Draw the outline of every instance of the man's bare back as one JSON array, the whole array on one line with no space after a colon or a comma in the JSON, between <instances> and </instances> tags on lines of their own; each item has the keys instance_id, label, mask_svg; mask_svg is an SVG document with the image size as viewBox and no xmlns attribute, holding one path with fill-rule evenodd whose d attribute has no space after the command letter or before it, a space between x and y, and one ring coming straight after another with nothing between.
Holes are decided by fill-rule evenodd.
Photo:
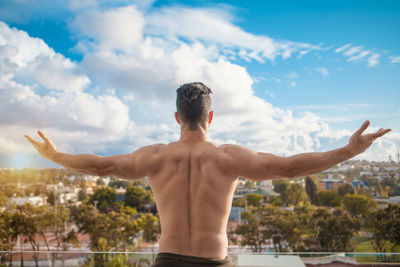
<instances>
[{"instance_id":1,"label":"man's bare back","mask_svg":"<svg viewBox=\"0 0 400 267\"><path fill-rule=\"evenodd\" d=\"M159 250L161 252L170 252L183 255L197 256L215 259L222 259L226 257L228 242L226 232L227 223L237 179L226 171L226 167L223 163L224 150L208 142L201 141L193 143L176 142L159 148L157 157L160 157L155 173L148 177L152 189L154 193L160 217L162 231Z\"/></svg>"},{"instance_id":2,"label":"man's bare back","mask_svg":"<svg viewBox=\"0 0 400 267\"><path fill-rule=\"evenodd\" d=\"M106 157L89 154L73 155L57 151L53 143L40 131L38 132L44 142L37 141L26 135L26 137L42 156L67 168L84 173L98 175L112 175L128 179L148 178L155 197L161 223L161 234L159 252L167 252L182 255L220 260L226 258L228 244L226 228L238 176L255 180L298 177L322 171L363 152L378 138L388 133L390 129L381 129L374 133L363 134L370 124L368 120L352 135L347 145L336 150L298 154L290 157L283 157L265 153L261 153L236 145L226 145L218 146L208 141L208 129L214 113L210 110L210 89L201 83L184 84L178 91L176 119L181 126L181 136L179 141L167 145L159 144L142 147L132 153ZM156 266L165 266L162 256ZM226 265L213 263L212 266L231 266L228 260ZM183 260L178 258L179 263Z\"/></svg>"}]
</instances>

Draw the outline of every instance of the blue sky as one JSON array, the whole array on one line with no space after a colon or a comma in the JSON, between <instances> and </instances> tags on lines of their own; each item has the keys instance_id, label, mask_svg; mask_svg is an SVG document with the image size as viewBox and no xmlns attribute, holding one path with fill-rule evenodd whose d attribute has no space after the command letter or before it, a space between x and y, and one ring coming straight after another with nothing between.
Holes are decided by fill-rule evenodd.
<instances>
[{"instance_id":1,"label":"blue sky","mask_svg":"<svg viewBox=\"0 0 400 267\"><path fill-rule=\"evenodd\" d=\"M400 3L396 1L146 1L77 1L0 1L0 64L0 88L4 93L0 100L3 109L0 118L0 167L48 166L47 162L40 160L21 137L24 133L34 134L35 129L40 128L49 135L62 150L74 153L91 152L103 155L129 152L140 146L155 142L169 142L178 139L178 129L173 119L175 88L183 83L195 80L205 81L214 91L215 127L210 130L211 140L217 143L234 142L259 150L285 155L309 151L322 151L344 145L353 131L367 119L371 120L371 130L382 127L394 130L361 157L370 160L386 160L400 150L400 45Z\"/></svg>"}]
</instances>

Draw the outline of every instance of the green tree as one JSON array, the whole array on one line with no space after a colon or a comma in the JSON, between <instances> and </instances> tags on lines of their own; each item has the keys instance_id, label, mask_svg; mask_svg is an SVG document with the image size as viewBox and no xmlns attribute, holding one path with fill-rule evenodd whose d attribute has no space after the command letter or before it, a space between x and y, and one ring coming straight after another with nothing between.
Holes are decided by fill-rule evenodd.
<instances>
[{"instance_id":1,"label":"green tree","mask_svg":"<svg viewBox=\"0 0 400 267\"><path fill-rule=\"evenodd\" d=\"M17 240L18 234L16 231L18 229L12 228L13 224L14 214L7 210L6 210L0 214L0 231L1 249L4 251L11 251L12 253L14 247ZM11 266L12 260L9 254L4 256L10 260L9 266ZM5 260L7 259L2 259Z\"/></svg>"},{"instance_id":2,"label":"green tree","mask_svg":"<svg viewBox=\"0 0 400 267\"><path fill-rule=\"evenodd\" d=\"M318 199L317 195L318 189L317 185L314 179L313 179L309 176L307 176L305 180L305 190L311 203L314 205L318 206Z\"/></svg>"},{"instance_id":3,"label":"green tree","mask_svg":"<svg viewBox=\"0 0 400 267\"><path fill-rule=\"evenodd\" d=\"M248 206L252 206L256 207L261 206L261 202L263 198L264 197L260 194L256 193L250 193L246 195L246 199L247 203Z\"/></svg>"},{"instance_id":4,"label":"green tree","mask_svg":"<svg viewBox=\"0 0 400 267\"><path fill-rule=\"evenodd\" d=\"M47 200L47 204L51 205L52 206L56 205L56 195L54 191L52 190L48 190L50 191L46 191Z\"/></svg>"},{"instance_id":5,"label":"green tree","mask_svg":"<svg viewBox=\"0 0 400 267\"><path fill-rule=\"evenodd\" d=\"M302 251L309 250L310 246L312 245L314 240L311 238L315 236L314 230L314 226L312 223L312 218L315 207L309 203L305 203L304 205L295 206L293 211L286 212L288 218L286 222L287 226L284 230L284 238L289 245L292 251Z\"/></svg>"},{"instance_id":6,"label":"green tree","mask_svg":"<svg viewBox=\"0 0 400 267\"><path fill-rule=\"evenodd\" d=\"M242 212L241 216L244 222L236 227L229 235L231 240L236 243L238 239L237 236L240 236L239 243L241 247L249 246L253 252L261 252L263 246L267 244L267 241L262 231L261 226L261 218L259 212L253 212L250 211L246 212Z\"/></svg>"},{"instance_id":7,"label":"green tree","mask_svg":"<svg viewBox=\"0 0 400 267\"><path fill-rule=\"evenodd\" d=\"M63 205L56 205L54 206L47 206L37 207L36 210L35 223L38 227L37 232L42 238L46 246L49 251L53 250L52 257L52 266L55 266L55 260L56 260L58 251L62 250L66 250L69 244L73 244L78 245L79 243L76 233L72 228L68 229L68 222L71 222L71 217L69 208ZM51 247L49 238L48 233L51 233L52 243ZM55 252L53 251L55 246Z\"/></svg>"},{"instance_id":8,"label":"green tree","mask_svg":"<svg viewBox=\"0 0 400 267\"><path fill-rule=\"evenodd\" d=\"M304 187L299 183L290 183L286 190L287 199L288 203L295 206L301 203L304 203L307 199L307 195L306 195Z\"/></svg>"},{"instance_id":9,"label":"green tree","mask_svg":"<svg viewBox=\"0 0 400 267\"><path fill-rule=\"evenodd\" d=\"M250 206L247 212L242 213L242 218L244 222L236 227L229 235L231 240L236 243L239 239L239 243L242 247L249 246L253 252L261 252L265 246L269 245L271 239L274 250L278 252L283 250L282 244L286 242L291 246L293 250L299 250L305 246L303 242L308 233L304 228L310 224L303 225L307 219L310 220L310 212L303 210L299 210L298 213L293 212L289 212L279 207L270 205L254 207ZM303 213L308 214L306 217Z\"/></svg>"},{"instance_id":10,"label":"green tree","mask_svg":"<svg viewBox=\"0 0 400 267\"><path fill-rule=\"evenodd\" d=\"M333 207L337 207L341 205L341 199L339 195L335 192L329 191L321 191L317 193L318 202L320 206Z\"/></svg>"},{"instance_id":11,"label":"green tree","mask_svg":"<svg viewBox=\"0 0 400 267\"><path fill-rule=\"evenodd\" d=\"M303 202L307 199L307 196L304 189L302 185L297 183L290 183L289 181L285 180L281 179L283 180L273 180L274 190L280 194L281 201L282 200L285 204L285 206L294 205L296 205Z\"/></svg>"},{"instance_id":12,"label":"green tree","mask_svg":"<svg viewBox=\"0 0 400 267\"><path fill-rule=\"evenodd\" d=\"M129 186L129 182L128 181L120 180L113 180L107 185L110 187L117 188L121 187L123 188L127 188Z\"/></svg>"},{"instance_id":13,"label":"green tree","mask_svg":"<svg viewBox=\"0 0 400 267\"><path fill-rule=\"evenodd\" d=\"M141 229L135 219L137 213L132 209L122 207L118 212L112 211L105 213L100 213L96 208L91 205L82 205L78 207L71 207L71 211L72 217L79 230L82 233L88 234L90 238L90 248L94 251L107 251L111 250L116 251L131 251L135 248L135 244L137 241L137 234ZM103 266L109 259L107 255L97 254L94 256L95 260L95 266Z\"/></svg>"},{"instance_id":14,"label":"green tree","mask_svg":"<svg viewBox=\"0 0 400 267\"><path fill-rule=\"evenodd\" d=\"M267 202L270 204L274 206L281 207L283 207L285 205L281 198L279 197L273 197Z\"/></svg>"},{"instance_id":15,"label":"green tree","mask_svg":"<svg viewBox=\"0 0 400 267\"><path fill-rule=\"evenodd\" d=\"M372 244L375 250L375 251L383 253L390 249L392 252L396 246L400 246L400 205L390 205L384 209L376 210L373 215L374 219L372 225L373 239Z\"/></svg>"},{"instance_id":16,"label":"green tree","mask_svg":"<svg viewBox=\"0 0 400 267\"><path fill-rule=\"evenodd\" d=\"M343 205L345 209L349 212L351 216L360 216L364 219L362 220L367 220L370 216L371 213L376 209L377 205L377 203L368 197L364 195L360 195L356 194L352 195L348 194L343 197Z\"/></svg>"},{"instance_id":17,"label":"green tree","mask_svg":"<svg viewBox=\"0 0 400 267\"><path fill-rule=\"evenodd\" d=\"M289 181L282 179L278 179L280 180L273 180L274 190L276 192L280 194L280 197L283 202L284 202L285 206L288 206L288 200L287 189L289 185Z\"/></svg>"},{"instance_id":18,"label":"green tree","mask_svg":"<svg viewBox=\"0 0 400 267\"><path fill-rule=\"evenodd\" d=\"M5 207L7 204L8 199L4 192L0 190L0 208Z\"/></svg>"},{"instance_id":19,"label":"green tree","mask_svg":"<svg viewBox=\"0 0 400 267\"><path fill-rule=\"evenodd\" d=\"M36 227L32 221L32 218L23 211L21 207L10 214L11 216L7 226L11 229L9 238L11 243L15 244L15 241L19 238L21 244L25 244L25 243L29 242L29 236L33 234L36 230ZM21 266L23 266L24 259L21 251L20 258ZM34 255L35 259L37 256L37 252L35 252ZM10 265L11 267L11 262Z\"/></svg>"},{"instance_id":20,"label":"green tree","mask_svg":"<svg viewBox=\"0 0 400 267\"><path fill-rule=\"evenodd\" d=\"M108 187L104 187L96 190L89 200L89 203L97 207L102 213L107 212L111 210L115 210L117 206L116 205L116 194L114 189Z\"/></svg>"},{"instance_id":21,"label":"green tree","mask_svg":"<svg viewBox=\"0 0 400 267\"><path fill-rule=\"evenodd\" d=\"M79 190L78 195L78 200L82 202L86 201L87 199L88 201L88 196L86 192L86 187L83 187Z\"/></svg>"},{"instance_id":22,"label":"green tree","mask_svg":"<svg viewBox=\"0 0 400 267\"><path fill-rule=\"evenodd\" d=\"M154 201L152 192L147 190L140 186L132 185L127 188L125 195L125 205L135 208L139 211L143 211L146 204L152 204Z\"/></svg>"},{"instance_id":23,"label":"green tree","mask_svg":"<svg viewBox=\"0 0 400 267\"><path fill-rule=\"evenodd\" d=\"M257 209L257 213L259 213L261 217L262 235L265 240L272 240L275 252L279 252L282 251L282 243L287 240L293 235L294 231L293 227L294 225L293 218L290 213L283 209L275 206L270 205L266 205Z\"/></svg>"},{"instance_id":24,"label":"green tree","mask_svg":"<svg viewBox=\"0 0 400 267\"><path fill-rule=\"evenodd\" d=\"M353 237L360 228L361 225L359 219L355 217L351 217L348 212L340 208L336 208L331 211L327 208L319 208L314 211L312 218L316 236L315 241L315 250L328 252L339 251L351 251L354 249L352 241Z\"/></svg>"},{"instance_id":25,"label":"green tree","mask_svg":"<svg viewBox=\"0 0 400 267\"><path fill-rule=\"evenodd\" d=\"M353 186L349 183L345 183L341 185L340 185L338 189L338 194L343 197L344 196L347 194L355 194L355 190Z\"/></svg>"},{"instance_id":26,"label":"green tree","mask_svg":"<svg viewBox=\"0 0 400 267\"><path fill-rule=\"evenodd\" d=\"M153 243L153 242L157 241L157 236L161 233L161 229L159 219L157 216L147 213L146 214L142 214L137 220L137 224L139 228L143 230L143 235L142 237L145 242Z\"/></svg>"},{"instance_id":27,"label":"green tree","mask_svg":"<svg viewBox=\"0 0 400 267\"><path fill-rule=\"evenodd\" d=\"M104 180L100 177L100 179L99 177L96 181L96 184L99 186L104 186L105 184Z\"/></svg>"},{"instance_id":28,"label":"green tree","mask_svg":"<svg viewBox=\"0 0 400 267\"><path fill-rule=\"evenodd\" d=\"M245 199L243 198L238 198L234 200L232 206L239 207L245 207Z\"/></svg>"}]
</instances>

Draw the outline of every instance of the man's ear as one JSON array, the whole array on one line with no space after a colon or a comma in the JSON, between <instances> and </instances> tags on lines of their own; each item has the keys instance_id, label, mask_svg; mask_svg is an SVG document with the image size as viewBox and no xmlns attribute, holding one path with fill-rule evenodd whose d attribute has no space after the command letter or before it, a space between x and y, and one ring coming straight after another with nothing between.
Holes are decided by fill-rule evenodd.
<instances>
[{"instance_id":1,"label":"man's ear","mask_svg":"<svg viewBox=\"0 0 400 267\"><path fill-rule=\"evenodd\" d=\"M175 118L178 124L181 124L178 113L176 111L175 113Z\"/></svg>"},{"instance_id":2,"label":"man's ear","mask_svg":"<svg viewBox=\"0 0 400 267\"><path fill-rule=\"evenodd\" d=\"M211 124L213 117L213 113L214 115L213 111L210 111L209 114L208 123Z\"/></svg>"}]
</instances>

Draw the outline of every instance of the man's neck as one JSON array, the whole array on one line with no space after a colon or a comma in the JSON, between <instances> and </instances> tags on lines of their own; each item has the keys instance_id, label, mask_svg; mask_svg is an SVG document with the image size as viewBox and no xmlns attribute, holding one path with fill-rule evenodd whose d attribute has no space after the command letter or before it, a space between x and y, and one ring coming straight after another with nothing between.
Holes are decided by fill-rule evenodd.
<instances>
[{"instance_id":1,"label":"man's neck","mask_svg":"<svg viewBox=\"0 0 400 267\"><path fill-rule=\"evenodd\" d=\"M207 141L208 137L208 129L205 129L201 127L199 127L194 130L191 129L182 125L181 128L181 135L180 142L193 143L198 142Z\"/></svg>"}]
</instances>

